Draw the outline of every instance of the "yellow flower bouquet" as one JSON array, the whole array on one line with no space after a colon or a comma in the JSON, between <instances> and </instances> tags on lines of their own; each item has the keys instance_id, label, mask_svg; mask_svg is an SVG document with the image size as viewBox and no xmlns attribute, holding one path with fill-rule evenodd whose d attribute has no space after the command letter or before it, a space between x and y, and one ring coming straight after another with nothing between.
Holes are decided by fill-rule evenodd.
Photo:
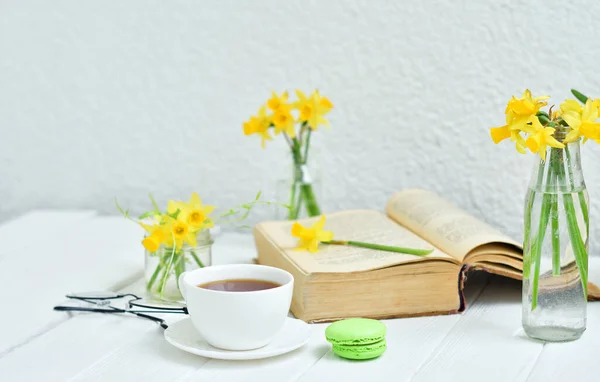
<instances>
[{"instance_id":1,"label":"yellow flower bouquet","mask_svg":"<svg viewBox=\"0 0 600 382\"><path fill-rule=\"evenodd\" d=\"M288 201L288 220L297 219L304 210L308 217L320 215L321 211L313 187L307 167L312 133L321 125L329 127L329 123L324 116L329 113L333 106L329 99L323 96L316 90L308 97L301 90L296 90L297 101L290 103L288 93L284 92L280 95L274 92L269 100L261 106L256 115L243 124L244 135L257 135L261 137L261 144L264 149L266 141L272 140L274 136L279 135L283 136L291 152L293 163L293 180L291 184Z\"/></svg>"},{"instance_id":2,"label":"yellow flower bouquet","mask_svg":"<svg viewBox=\"0 0 600 382\"><path fill-rule=\"evenodd\" d=\"M519 153L533 152L539 155L531 179L525 203L524 218L523 298L523 326L529 336L545 340L560 341L579 338L585 329L588 271L589 202L581 168L580 153L580 142L592 140L600 144L599 99L593 100L576 90L571 90L576 99L569 99L561 103L558 108L551 106L547 111L542 109L548 105L549 96L533 97L530 91L526 90L521 98L512 97L505 110L506 125L490 129L491 137L496 144L506 139L514 142Z\"/></svg>"},{"instance_id":3,"label":"yellow flower bouquet","mask_svg":"<svg viewBox=\"0 0 600 382\"><path fill-rule=\"evenodd\" d=\"M146 290L152 297L164 300L181 301L181 296L177 283L181 274L187 270L205 267L212 264L211 248L213 241L210 230L216 224L225 223L240 227L246 227L239 224L247 218L253 207L257 204L273 204L260 199L260 191L256 196L254 200L236 207L232 208L214 216L215 206L204 204L195 191L191 196L189 202L170 200L164 210L160 209L154 198L150 195L153 209L142 214L136 219L131 217L129 211L122 208L116 203L118 209L122 215L140 225L147 232L141 243L146 251Z\"/></svg>"}]
</instances>

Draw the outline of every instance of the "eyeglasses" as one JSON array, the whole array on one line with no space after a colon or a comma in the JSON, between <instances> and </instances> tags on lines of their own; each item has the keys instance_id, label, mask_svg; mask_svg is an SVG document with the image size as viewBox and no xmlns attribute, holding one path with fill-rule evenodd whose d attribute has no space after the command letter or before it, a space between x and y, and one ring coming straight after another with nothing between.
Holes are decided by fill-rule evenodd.
<instances>
[{"instance_id":1,"label":"eyeglasses","mask_svg":"<svg viewBox=\"0 0 600 382\"><path fill-rule=\"evenodd\" d=\"M147 313L157 313L162 314L167 313L184 314L188 314L187 308L181 304L162 301L148 300L131 293L122 294L110 292L86 292L82 293L67 294L66 297L71 300L86 302L94 305L88 307L63 305L55 306L53 310L60 311L74 311L104 313L106 314L127 313L156 322L165 330L168 326L164 319L153 316ZM125 300L127 308L120 308L111 304L116 300Z\"/></svg>"}]
</instances>

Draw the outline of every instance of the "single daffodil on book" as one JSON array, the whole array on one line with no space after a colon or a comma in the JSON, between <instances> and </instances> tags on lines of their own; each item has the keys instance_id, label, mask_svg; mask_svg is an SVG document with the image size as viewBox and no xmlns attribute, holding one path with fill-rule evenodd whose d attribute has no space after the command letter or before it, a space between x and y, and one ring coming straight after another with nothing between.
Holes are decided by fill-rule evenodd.
<instances>
[{"instance_id":1,"label":"single daffodil on book","mask_svg":"<svg viewBox=\"0 0 600 382\"><path fill-rule=\"evenodd\" d=\"M391 246L356 241L338 240L333 240L334 232L324 230L326 219L325 215L321 215L318 221L314 223L311 227L306 227L296 221L291 227L291 235L299 239L296 250L307 251L313 253L318 252L319 244L334 245L341 245L359 247L385 251L408 254L420 256L425 256L433 252L433 249L419 249Z\"/></svg>"},{"instance_id":2,"label":"single daffodil on book","mask_svg":"<svg viewBox=\"0 0 600 382\"><path fill-rule=\"evenodd\" d=\"M323 230L325 223L325 215L322 215L316 223L315 223L309 228L303 226L299 223L295 222L292 227L292 235L299 239L297 250L306 250L313 253L317 252L319 243L324 242L330 242L333 238L333 232Z\"/></svg>"}]
</instances>

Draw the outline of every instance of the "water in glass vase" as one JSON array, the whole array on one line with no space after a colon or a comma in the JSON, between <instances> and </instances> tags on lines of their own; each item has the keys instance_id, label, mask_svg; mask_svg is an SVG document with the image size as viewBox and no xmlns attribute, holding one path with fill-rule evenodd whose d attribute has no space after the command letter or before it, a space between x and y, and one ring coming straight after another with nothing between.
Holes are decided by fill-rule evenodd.
<instances>
[{"instance_id":1,"label":"water in glass vase","mask_svg":"<svg viewBox=\"0 0 600 382\"><path fill-rule=\"evenodd\" d=\"M579 151L579 141L567 144L565 149L549 149L544 160L540 160L533 173L525 205L525 227L522 308L522 323L527 336L547 341L566 341L578 339L586 329L587 305L587 296L589 201L580 166Z\"/></svg>"}]
</instances>

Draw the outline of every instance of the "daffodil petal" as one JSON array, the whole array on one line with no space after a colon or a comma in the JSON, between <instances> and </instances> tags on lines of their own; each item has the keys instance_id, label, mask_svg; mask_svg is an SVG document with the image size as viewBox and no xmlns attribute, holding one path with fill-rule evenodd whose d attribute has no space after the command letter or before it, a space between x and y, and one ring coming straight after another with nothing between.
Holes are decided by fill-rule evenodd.
<instances>
[{"instance_id":1,"label":"daffodil petal","mask_svg":"<svg viewBox=\"0 0 600 382\"><path fill-rule=\"evenodd\" d=\"M186 240L191 246L196 247L197 245L197 241L196 234L191 232L189 232L186 236Z\"/></svg>"},{"instance_id":2,"label":"daffodil petal","mask_svg":"<svg viewBox=\"0 0 600 382\"><path fill-rule=\"evenodd\" d=\"M311 235L312 230L303 226L299 223L295 222L292 227L292 228L291 232L293 237L303 238L307 237Z\"/></svg>"},{"instance_id":3,"label":"daffodil petal","mask_svg":"<svg viewBox=\"0 0 600 382\"><path fill-rule=\"evenodd\" d=\"M325 224L325 219L326 221L325 215L321 215L318 221L314 223L312 227L311 228L316 231L318 231L322 230Z\"/></svg>"},{"instance_id":4,"label":"daffodil petal","mask_svg":"<svg viewBox=\"0 0 600 382\"><path fill-rule=\"evenodd\" d=\"M492 128L491 127L490 132L491 137L495 144L497 144L502 141L506 139L511 137L511 132L508 127L509 126L503 126L501 127Z\"/></svg>"},{"instance_id":5,"label":"daffodil petal","mask_svg":"<svg viewBox=\"0 0 600 382\"><path fill-rule=\"evenodd\" d=\"M208 215L212 213L216 208L216 206L209 205L205 205L200 208L200 210L203 214L207 216Z\"/></svg>"},{"instance_id":6,"label":"daffodil petal","mask_svg":"<svg viewBox=\"0 0 600 382\"><path fill-rule=\"evenodd\" d=\"M571 128L576 129L581 125L581 116L577 113L573 111L567 111L563 113L562 117L563 119Z\"/></svg>"},{"instance_id":7,"label":"daffodil petal","mask_svg":"<svg viewBox=\"0 0 600 382\"><path fill-rule=\"evenodd\" d=\"M334 240L333 239L334 236L333 232L329 231L322 231L317 233L317 240L321 242Z\"/></svg>"},{"instance_id":8,"label":"daffodil petal","mask_svg":"<svg viewBox=\"0 0 600 382\"><path fill-rule=\"evenodd\" d=\"M190 205L194 206L197 205L201 206L202 204L202 202L199 196L196 192L193 192L190 198Z\"/></svg>"},{"instance_id":9,"label":"daffodil petal","mask_svg":"<svg viewBox=\"0 0 600 382\"><path fill-rule=\"evenodd\" d=\"M309 252L314 253L318 252L318 242L315 240L313 240L308 247Z\"/></svg>"},{"instance_id":10,"label":"daffodil petal","mask_svg":"<svg viewBox=\"0 0 600 382\"><path fill-rule=\"evenodd\" d=\"M525 143L527 147L528 148L529 148L531 152L536 153L539 151L540 147L540 137L536 135L537 136L532 136L527 139Z\"/></svg>"},{"instance_id":11,"label":"daffodil petal","mask_svg":"<svg viewBox=\"0 0 600 382\"><path fill-rule=\"evenodd\" d=\"M575 141L578 137L579 139L579 130L577 129L571 129L573 130L569 131L563 141L566 143L569 143Z\"/></svg>"}]
</instances>

